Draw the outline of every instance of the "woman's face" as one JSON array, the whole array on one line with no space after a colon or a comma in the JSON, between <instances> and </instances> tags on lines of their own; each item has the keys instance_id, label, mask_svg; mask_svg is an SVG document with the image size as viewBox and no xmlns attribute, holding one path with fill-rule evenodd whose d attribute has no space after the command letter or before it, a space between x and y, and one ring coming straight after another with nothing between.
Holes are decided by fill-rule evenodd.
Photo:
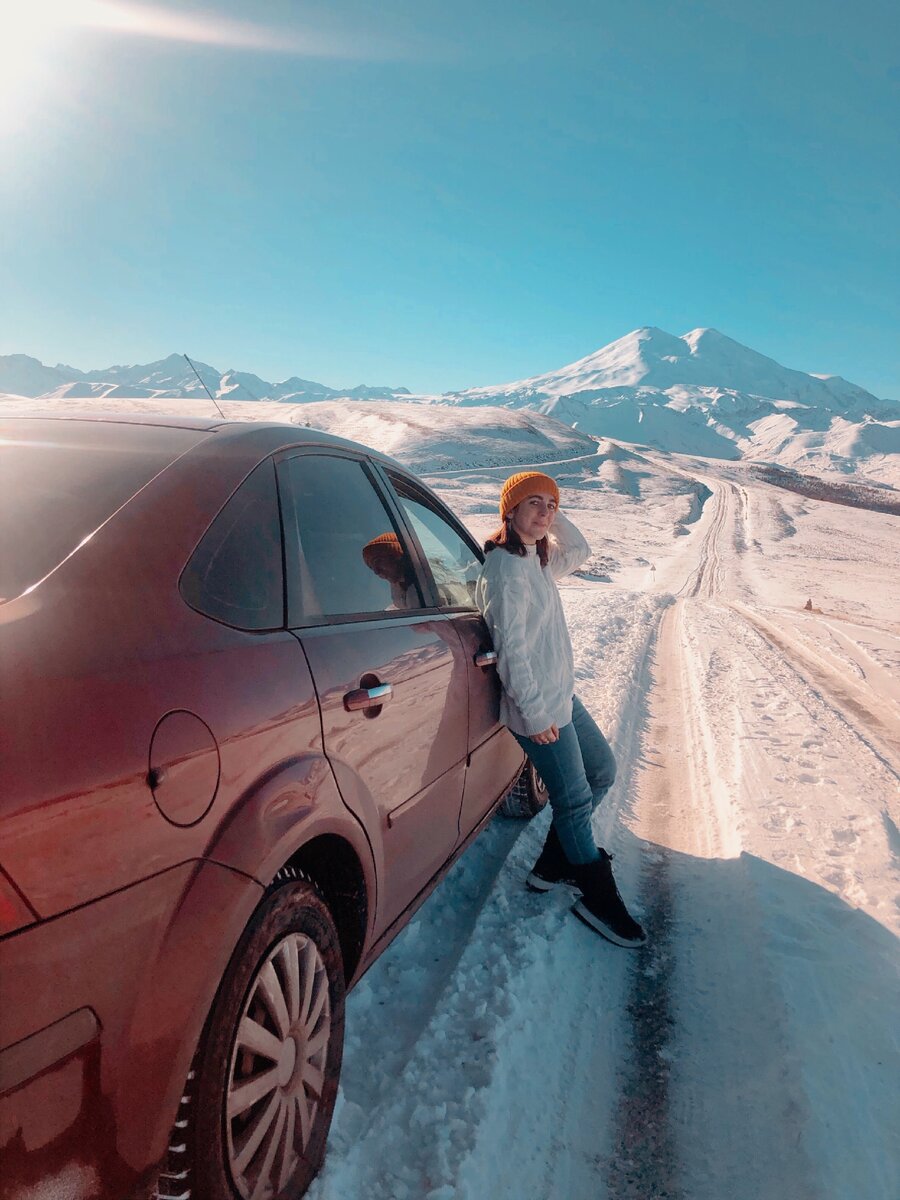
<instances>
[{"instance_id":1,"label":"woman's face","mask_svg":"<svg viewBox=\"0 0 900 1200\"><path fill-rule=\"evenodd\" d=\"M547 533L555 517L557 506L555 498L551 493L536 493L521 501L512 512L511 519L513 527L525 544L534 544Z\"/></svg>"},{"instance_id":2,"label":"woman's face","mask_svg":"<svg viewBox=\"0 0 900 1200\"><path fill-rule=\"evenodd\" d=\"M381 578L391 583L406 583L406 564L403 557L390 549L382 549L376 548L368 555L368 564L373 572Z\"/></svg>"}]
</instances>

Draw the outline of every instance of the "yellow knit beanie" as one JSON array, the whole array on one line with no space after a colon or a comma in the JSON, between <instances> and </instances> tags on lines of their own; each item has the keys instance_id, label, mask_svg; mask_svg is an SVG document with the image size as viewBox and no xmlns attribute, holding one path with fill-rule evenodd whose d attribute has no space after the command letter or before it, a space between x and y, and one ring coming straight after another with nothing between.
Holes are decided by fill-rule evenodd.
<instances>
[{"instance_id":1,"label":"yellow knit beanie","mask_svg":"<svg viewBox=\"0 0 900 1200\"><path fill-rule=\"evenodd\" d=\"M520 502L529 496L538 493L552 493L558 507L559 501L559 489L555 480L548 475L538 472L520 472L508 478L502 486L499 505L501 518L505 519Z\"/></svg>"}]
</instances>

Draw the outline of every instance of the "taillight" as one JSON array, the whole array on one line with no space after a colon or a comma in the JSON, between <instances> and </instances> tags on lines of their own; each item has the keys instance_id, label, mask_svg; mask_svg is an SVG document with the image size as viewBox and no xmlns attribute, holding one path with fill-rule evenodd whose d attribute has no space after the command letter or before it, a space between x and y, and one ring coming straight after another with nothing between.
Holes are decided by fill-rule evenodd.
<instances>
[{"instance_id":1,"label":"taillight","mask_svg":"<svg viewBox=\"0 0 900 1200\"><path fill-rule=\"evenodd\" d=\"M4 871L0 867L0 937L4 936L32 923L38 918Z\"/></svg>"}]
</instances>

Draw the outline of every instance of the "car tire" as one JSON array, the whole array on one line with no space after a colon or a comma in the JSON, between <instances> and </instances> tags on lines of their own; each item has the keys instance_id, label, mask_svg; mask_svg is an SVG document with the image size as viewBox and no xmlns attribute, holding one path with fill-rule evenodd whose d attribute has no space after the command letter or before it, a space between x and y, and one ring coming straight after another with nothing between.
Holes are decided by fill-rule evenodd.
<instances>
[{"instance_id":1,"label":"car tire","mask_svg":"<svg viewBox=\"0 0 900 1200\"><path fill-rule=\"evenodd\" d=\"M296 1200L305 1193L322 1164L338 1088L343 1046L345 986L339 939L332 916L314 884L304 878L279 879L264 898L244 932L218 989L178 1115L166 1170L157 1195L188 1193L192 1200L248 1200L256 1194L270 1200ZM175 1186L180 1166L186 1171L180 1191Z\"/></svg>"},{"instance_id":2,"label":"car tire","mask_svg":"<svg viewBox=\"0 0 900 1200\"><path fill-rule=\"evenodd\" d=\"M501 813L505 816L516 819L531 819L546 806L549 797L546 786L529 759L525 764L516 782L500 806Z\"/></svg>"}]
</instances>

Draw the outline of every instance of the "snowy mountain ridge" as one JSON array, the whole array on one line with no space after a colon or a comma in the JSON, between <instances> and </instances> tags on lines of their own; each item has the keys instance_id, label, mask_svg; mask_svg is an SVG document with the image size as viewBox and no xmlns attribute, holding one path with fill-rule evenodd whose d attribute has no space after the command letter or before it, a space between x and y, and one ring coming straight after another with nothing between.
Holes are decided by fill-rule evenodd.
<instances>
[{"instance_id":1,"label":"snowy mountain ridge","mask_svg":"<svg viewBox=\"0 0 900 1200\"><path fill-rule=\"evenodd\" d=\"M297 376L275 383L233 368L224 372L202 361L195 364L205 386L218 399L304 404L338 400L423 402L461 407L485 406L533 410L592 435L674 452L728 460L750 459L806 471L864 475L869 482L900 487L900 402L879 398L840 376L816 375L789 368L711 328L698 328L678 337L656 327L643 327L560 369L513 382L434 395L413 395L405 388L359 386L342 390ZM25 355L0 356L0 392L44 400L141 398L165 401L206 397L206 392L182 355L174 354L150 364L112 367L85 372L60 364L51 368Z\"/></svg>"},{"instance_id":2,"label":"snowy mountain ridge","mask_svg":"<svg viewBox=\"0 0 900 1200\"><path fill-rule=\"evenodd\" d=\"M665 391L672 388L693 388L732 392L846 409L878 407L884 403L867 391L837 376L817 376L782 366L775 361L710 328L698 328L678 338L655 327L644 327L557 371L505 385L467 389L453 394L455 398L474 401L486 398L560 397L636 387Z\"/></svg>"},{"instance_id":3,"label":"snowy mountain ridge","mask_svg":"<svg viewBox=\"0 0 900 1200\"><path fill-rule=\"evenodd\" d=\"M823 408L843 414L900 412L898 402L880 399L840 376L813 374L791 369L711 328L697 328L679 337L655 327L643 327L558 370L505 384L469 388L443 394L440 399L458 403L517 403L577 396L582 401L602 393L618 393L625 389L664 392L672 399L681 399L693 393L715 399L730 395L741 395ZM117 365L85 372L60 362L53 368L25 354L0 355L0 391L32 397L102 393L75 390L86 385L131 388L130 395L190 396L204 391L182 354L173 354L149 364ZM197 360L196 369L214 395L231 399L298 400L349 396L362 399L411 395L407 388L359 386L344 390L296 376L275 383L233 368L224 371Z\"/></svg>"},{"instance_id":4,"label":"snowy mountain ridge","mask_svg":"<svg viewBox=\"0 0 900 1200\"><path fill-rule=\"evenodd\" d=\"M121 397L175 399L206 395L204 388L182 354L175 353L149 364L117 365L85 372L62 363L50 367L25 354L0 355L0 391L32 398L72 398ZM271 383L254 374L229 368L224 373L207 363L196 361L195 365L203 383L216 398L253 401L264 399L300 403L305 401L347 397L358 399L388 399L409 394L405 388L359 386L349 389L338 389L294 376L278 383Z\"/></svg>"}]
</instances>

